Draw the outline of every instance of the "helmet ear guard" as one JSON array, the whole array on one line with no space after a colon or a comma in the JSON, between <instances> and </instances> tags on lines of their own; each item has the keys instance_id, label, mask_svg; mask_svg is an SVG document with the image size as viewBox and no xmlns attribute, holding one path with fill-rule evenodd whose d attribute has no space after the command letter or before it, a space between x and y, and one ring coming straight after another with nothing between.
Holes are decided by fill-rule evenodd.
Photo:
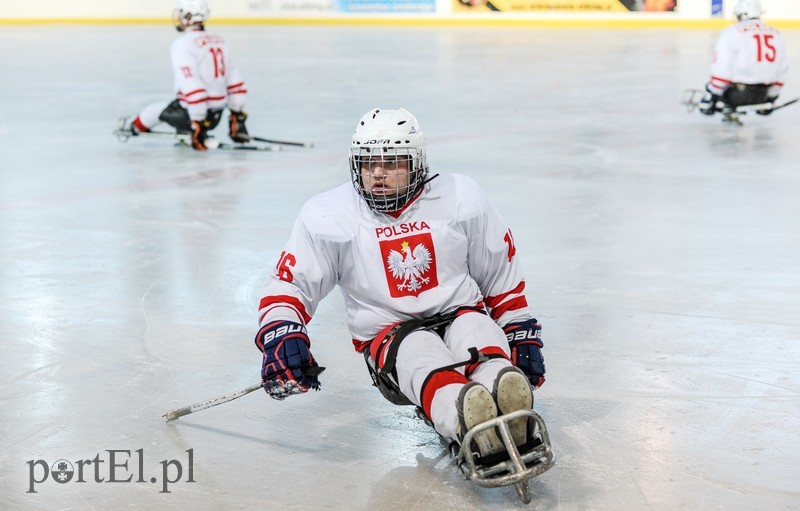
<instances>
[{"instance_id":1,"label":"helmet ear guard","mask_svg":"<svg viewBox=\"0 0 800 511\"><path fill-rule=\"evenodd\" d=\"M372 109L363 116L357 126L353 136L350 151L350 166L352 185L372 210L389 213L401 210L423 188L428 172L428 167L426 159L426 137L420 129L416 118L403 108L395 110ZM373 194L363 187L362 166L374 162L394 162L408 160L408 185L388 193L379 195Z\"/></svg>"}]
</instances>

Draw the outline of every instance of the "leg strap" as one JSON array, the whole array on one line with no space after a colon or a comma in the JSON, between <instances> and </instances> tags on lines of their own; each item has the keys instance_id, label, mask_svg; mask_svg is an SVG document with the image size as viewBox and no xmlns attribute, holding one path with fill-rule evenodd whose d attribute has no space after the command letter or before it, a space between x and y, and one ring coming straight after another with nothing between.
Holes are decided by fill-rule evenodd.
<instances>
[{"instance_id":1,"label":"leg strap","mask_svg":"<svg viewBox=\"0 0 800 511\"><path fill-rule=\"evenodd\" d=\"M394 324L384 329L370 344L368 348L363 351L369 372L374 384L386 399L395 404L402 405L414 404L403 395L397 383L396 365L396 358L401 342L411 333L418 330L432 331L441 337L444 333L444 329L456 319L459 315L470 312L478 312L486 314L485 309L478 307L462 307L451 312L438 314L426 319L416 319ZM472 363L478 363L480 355L476 348L470 348L471 356L469 360L433 370L423 385L423 394L426 385L433 375L442 371L448 371Z\"/></svg>"}]
</instances>

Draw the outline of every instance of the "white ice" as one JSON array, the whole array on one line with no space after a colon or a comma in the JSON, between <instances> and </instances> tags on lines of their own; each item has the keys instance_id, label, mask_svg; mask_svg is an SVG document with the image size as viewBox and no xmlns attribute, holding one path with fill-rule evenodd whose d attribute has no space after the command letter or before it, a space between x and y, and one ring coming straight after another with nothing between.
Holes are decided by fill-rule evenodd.
<instances>
[{"instance_id":1,"label":"white ice","mask_svg":"<svg viewBox=\"0 0 800 511\"><path fill-rule=\"evenodd\" d=\"M558 464L531 483L534 510L787 510L800 508L800 171L798 105L765 117L747 115L741 128L685 111L679 103L683 89L703 87L716 30L563 30L536 28L297 26L214 26L208 28L226 35L250 87L249 130L262 136L314 142L314 149L289 149L280 153L194 152L161 140L118 142L111 134L118 118L172 95L168 48L175 33L167 26L4 26L0 32L0 343L0 507L4 510L98 509L442 510L523 508L513 488L485 489L472 485L449 463L439 439L406 407L391 406L371 385L362 359L351 348L338 291L323 302L310 326L314 354L326 367L322 391L277 402L260 392L165 424L164 412L246 387L259 380L260 354L252 342L261 283L272 268L303 200L349 179L345 155L357 119L371 107L404 107L416 115L428 136L432 170L469 174L484 187L512 227L527 276L529 301L543 324L548 381L536 394L536 407L549 426ZM60 458L74 464L100 455L100 472L86 464L83 482L30 484ZM162 460L181 460L184 477L162 493ZM783 98L800 96L800 66L794 65ZM122 450L114 477L133 482L109 482L109 450ZM800 55L800 31L786 31L789 50ZM144 482L136 482L141 448ZM190 448L194 482L186 482Z\"/></svg>"}]
</instances>

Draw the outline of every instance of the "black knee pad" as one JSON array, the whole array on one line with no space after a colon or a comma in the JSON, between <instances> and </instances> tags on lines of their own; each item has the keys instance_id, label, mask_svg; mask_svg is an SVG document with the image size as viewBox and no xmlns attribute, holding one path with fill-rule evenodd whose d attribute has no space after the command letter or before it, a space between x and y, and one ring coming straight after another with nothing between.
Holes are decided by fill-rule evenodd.
<instances>
[{"instance_id":1,"label":"black knee pad","mask_svg":"<svg viewBox=\"0 0 800 511\"><path fill-rule=\"evenodd\" d=\"M188 110L180 105L180 101L176 99L169 104L159 115L159 120L168 124L180 132L184 132L188 133L192 131L191 124L191 120L189 116ZM213 129L219 124L224 110L218 109L207 111L206 120L206 125L209 130Z\"/></svg>"},{"instance_id":2,"label":"black knee pad","mask_svg":"<svg viewBox=\"0 0 800 511\"><path fill-rule=\"evenodd\" d=\"M168 124L180 132L191 132L191 121L187 109L181 106L179 100L176 99L169 104L159 115L159 120Z\"/></svg>"}]
</instances>

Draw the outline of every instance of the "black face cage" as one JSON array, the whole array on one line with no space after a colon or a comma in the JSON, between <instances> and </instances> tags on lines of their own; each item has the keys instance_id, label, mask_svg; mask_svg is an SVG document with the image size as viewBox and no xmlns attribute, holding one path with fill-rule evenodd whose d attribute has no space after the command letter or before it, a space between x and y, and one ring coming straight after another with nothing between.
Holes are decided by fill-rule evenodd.
<instances>
[{"instance_id":1,"label":"black face cage","mask_svg":"<svg viewBox=\"0 0 800 511\"><path fill-rule=\"evenodd\" d=\"M175 27L178 32L183 32L188 27L192 25L191 20L193 13L187 11L185 12L179 8L175 8L172 14L173 22ZM204 29L204 22L199 22L200 28Z\"/></svg>"},{"instance_id":2,"label":"black face cage","mask_svg":"<svg viewBox=\"0 0 800 511\"><path fill-rule=\"evenodd\" d=\"M414 148L378 147L358 147L351 149L350 165L351 179L353 186L370 208L378 212L389 213L401 210L422 189L428 171L424 156L418 153L422 152ZM389 194L373 195L364 189L362 179L361 164L378 160L393 160L406 157L410 162L408 186L403 189L398 189L393 193Z\"/></svg>"}]
</instances>

